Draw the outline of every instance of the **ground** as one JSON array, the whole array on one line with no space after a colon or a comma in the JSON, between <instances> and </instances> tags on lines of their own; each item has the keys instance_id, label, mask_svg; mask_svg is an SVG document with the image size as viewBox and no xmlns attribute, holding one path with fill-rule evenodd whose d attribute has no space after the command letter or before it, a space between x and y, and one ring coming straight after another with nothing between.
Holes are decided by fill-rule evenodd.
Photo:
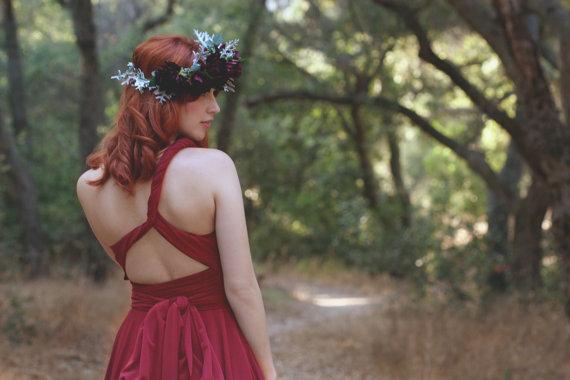
<instances>
[{"instance_id":1,"label":"ground","mask_svg":"<svg viewBox=\"0 0 570 380\"><path fill-rule=\"evenodd\" d=\"M280 380L296 379L565 379L570 378L570 326L560 309L549 304L522 306L511 299L502 300L496 310L483 313L478 309L420 302L411 297L411 288L401 282L396 283L383 277L373 277L354 271L332 269L318 263L309 267L281 267L278 271L266 268L258 268L267 317L271 347ZM9 282L0 285L0 313L2 325L0 344L0 379L101 379L116 330L129 307L129 286L118 273L104 286L98 287L82 279L46 279L28 283Z\"/></svg>"}]
</instances>

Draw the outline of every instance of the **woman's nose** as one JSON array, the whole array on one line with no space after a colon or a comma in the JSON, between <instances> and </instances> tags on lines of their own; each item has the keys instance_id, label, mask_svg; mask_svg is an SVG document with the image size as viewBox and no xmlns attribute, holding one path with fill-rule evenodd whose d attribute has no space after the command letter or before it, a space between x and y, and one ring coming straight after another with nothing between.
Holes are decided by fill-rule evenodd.
<instances>
[{"instance_id":1,"label":"woman's nose","mask_svg":"<svg viewBox=\"0 0 570 380\"><path fill-rule=\"evenodd\" d=\"M216 98L213 98L213 103L212 101L210 109L214 112L217 113L220 111L220 108L217 102Z\"/></svg>"},{"instance_id":2,"label":"woman's nose","mask_svg":"<svg viewBox=\"0 0 570 380\"><path fill-rule=\"evenodd\" d=\"M209 103L208 111L211 112L216 113L220 112L220 108L217 102L217 101L216 97L212 94L211 96L211 100Z\"/></svg>"},{"instance_id":3,"label":"woman's nose","mask_svg":"<svg viewBox=\"0 0 570 380\"><path fill-rule=\"evenodd\" d=\"M209 111L215 113L221 112L220 111L220 107L218 104L218 102L215 97L214 97L210 103Z\"/></svg>"}]
</instances>

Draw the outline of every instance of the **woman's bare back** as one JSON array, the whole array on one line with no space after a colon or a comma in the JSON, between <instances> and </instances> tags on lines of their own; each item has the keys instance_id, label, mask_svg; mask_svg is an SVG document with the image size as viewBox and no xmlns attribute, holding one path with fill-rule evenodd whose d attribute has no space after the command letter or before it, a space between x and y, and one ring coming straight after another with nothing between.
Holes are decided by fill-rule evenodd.
<instances>
[{"instance_id":1,"label":"woman's bare back","mask_svg":"<svg viewBox=\"0 0 570 380\"><path fill-rule=\"evenodd\" d=\"M178 229L199 235L212 234L215 230L215 218L216 208L214 196L215 186L214 170L216 158L221 152L215 149L191 147L183 149L176 154L168 166L164 177L158 208L159 214ZM79 186L80 182L99 178L103 171L99 169L86 171L78 182L78 194L82 200L85 214L97 238L109 256L116 260L110 247L130 231L145 221L147 216L147 205L151 187L151 181L139 182L134 185L134 196L127 195L112 179L99 188L92 186ZM164 238L155 228L151 228L148 232L133 244L126 255L125 270L128 277L132 282L150 284L165 282L209 269L206 265L199 262L181 252Z\"/></svg>"}]
</instances>

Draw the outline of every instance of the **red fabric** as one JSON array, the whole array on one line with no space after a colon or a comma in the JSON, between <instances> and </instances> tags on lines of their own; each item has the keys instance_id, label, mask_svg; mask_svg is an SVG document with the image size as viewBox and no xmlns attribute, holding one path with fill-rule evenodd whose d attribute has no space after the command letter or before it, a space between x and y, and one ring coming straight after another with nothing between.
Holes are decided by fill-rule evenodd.
<instances>
[{"instance_id":1,"label":"red fabric","mask_svg":"<svg viewBox=\"0 0 570 380\"><path fill-rule=\"evenodd\" d=\"M116 335L105 376L105 380L204 380L233 379L238 380L263 379L263 374L249 345L239 326L224 292L223 277L215 233L200 235L181 230L170 224L158 211L158 205L163 177L169 162L180 149L197 145L192 139L181 137L168 147L159 160L152 184L148 205L147 220L130 231L111 247L124 272L124 280L128 279L125 268L126 254L130 247L151 228L155 228L164 238L188 256L209 266L209 269L188 276L157 284L141 284L130 281L132 289L130 310L123 321Z\"/></svg>"}]
</instances>

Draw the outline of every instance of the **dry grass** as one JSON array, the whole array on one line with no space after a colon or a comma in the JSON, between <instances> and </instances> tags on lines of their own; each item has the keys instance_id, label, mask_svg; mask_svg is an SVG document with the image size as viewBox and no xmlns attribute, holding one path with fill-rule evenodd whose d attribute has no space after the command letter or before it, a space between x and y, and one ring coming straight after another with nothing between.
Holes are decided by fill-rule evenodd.
<instances>
[{"instance_id":1,"label":"dry grass","mask_svg":"<svg viewBox=\"0 0 570 380\"><path fill-rule=\"evenodd\" d=\"M0 324L1 328L0 351L0 379L99 379L103 377L101 369L105 365L106 357L110 351L114 332L129 307L129 293L128 284L122 282L117 278L100 287L80 278L76 279L52 278L29 282L16 281L0 284Z\"/></svg>"},{"instance_id":2,"label":"dry grass","mask_svg":"<svg viewBox=\"0 0 570 380\"><path fill-rule=\"evenodd\" d=\"M400 299L394 304L362 323L369 326L368 333L374 337L371 343L371 357L376 358L379 371L388 378L407 379L570 379L570 324L564 317L560 307L544 304L522 305L511 296L495 303L484 315L478 311L456 310L444 305L429 306Z\"/></svg>"}]
</instances>

